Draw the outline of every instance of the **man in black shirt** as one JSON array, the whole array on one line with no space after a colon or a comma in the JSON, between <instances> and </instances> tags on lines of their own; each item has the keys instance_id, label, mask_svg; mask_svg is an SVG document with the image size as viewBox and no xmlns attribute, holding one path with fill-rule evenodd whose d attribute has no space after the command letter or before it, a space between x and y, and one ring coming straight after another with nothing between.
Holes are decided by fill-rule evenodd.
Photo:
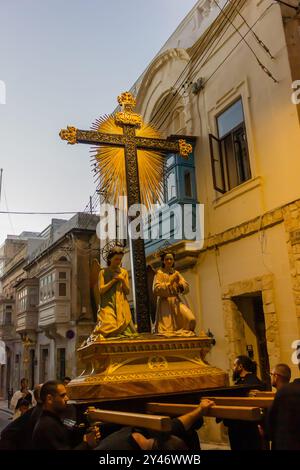
<instances>
[{"instance_id":1,"label":"man in black shirt","mask_svg":"<svg viewBox=\"0 0 300 470\"><path fill-rule=\"evenodd\" d=\"M262 438L259 431L258 423L239 420L224 420L224 425L228 427L228 433L231 449L232 450L262 450ZM233 380L235 381L235 385L253 385L253 388L262 388L263 384L256 375L256 364L247 356L242 355L235 358L233 369Z\"/></svg>"},{"instance_id":2,"label":"man in black shirt","mask_svg":"<svg viewBox=\"0 0 300 470\"><path fill-rule=\"evenodd\" d=\"M37 404L31 408L22 415L10 423L3 429L1 433L0 444L0 450L25 450L32 449L32 436L35 425L39 418L42 411L42 405L39 398L40 391L41 385L37 385L34 390L33 394Z\"/></svg>"},{"instance_id":3,"label":"man in black shirt","mask_svg":"<svg viewBox=\"0 0 300 470\"><path fill-rule=\"evenodd\" d=\"M293 382L283 386L276 393L273 404L269 411L268 420L268 431L270 439L272 442L272 450L300 450L300 378L296 378ZM298 357L299 361L298 366L300 371L300 348Z\"/></svg>"},{"instance_id":4,"label":"man in black shirt","mask_svg":"<svg viewBox=\"0 0 300 470\"><path fill-rule=\"evenodd\" d=\"M41 405L37 404L35 407L31 408L25 413L15 420L14 420L5 427L1 433L0 444L0 450L25 450L32 449L32 435L34 427L39 416L41 412Z\"/></svg>"},{"instance_id":5,"label":"man in black shirt","mask_svg":"<svg viewBox=\"0 0 300 470\"><path fill-rule=\"evenodd\" d=\"M53 450L68 450L72 449L69 431L63 424L61 419L66 409L68 398L66 389L62 382L56 381L48 381L41 387L40 398L43 405L43 411L34 429L33 436L33 443L34 449ZM84 435L83 440L74 450L83 450L95 448L100 438L99 428L94 428L92 431Z\"/></svg>"}]
</instances>

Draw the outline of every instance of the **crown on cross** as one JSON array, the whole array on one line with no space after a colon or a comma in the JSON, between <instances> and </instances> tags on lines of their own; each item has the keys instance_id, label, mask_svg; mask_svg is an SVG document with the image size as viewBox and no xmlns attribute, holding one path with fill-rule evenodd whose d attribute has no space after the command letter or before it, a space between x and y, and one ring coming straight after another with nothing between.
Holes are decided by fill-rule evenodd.
<instances>
[{"instance_id":1,"label":"crown on cross","mask_svg":"<svg viewBox=\"0 0 300 470\"><path fill-rule=\"evenodd\" d=\"M126 107L129 106L133 109L136 105L136 101L132 94L129 92L123 92L122 94L117 97L119 105Z\"/></svg>"},{"instance_id":2,"label":"crown on cross","mask_svg":"<svg viewBox=\"0 0 300 470\"><path fill-rule=\"evenodd\" d=\"M140 128L142 124L142 117L138 114L133 112L133 109L136 105L136 101L133 95L129 92L123 92L118 97L118 102L120 106L122 106L123 110L115 114L115 124L121 127L125 125L129 125L138 128Z\"/></svg>"}]
</instances>

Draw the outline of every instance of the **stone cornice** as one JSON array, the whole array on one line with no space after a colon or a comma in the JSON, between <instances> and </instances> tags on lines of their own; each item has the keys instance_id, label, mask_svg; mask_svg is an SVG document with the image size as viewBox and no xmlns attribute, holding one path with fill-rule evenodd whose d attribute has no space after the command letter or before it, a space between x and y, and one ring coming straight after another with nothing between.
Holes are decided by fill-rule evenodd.
<instances>
[{"instance_id":1,"label":"stone cornice","mask_svg":"<svg viewBox=\"0 0 300 470\"><path fill-rule=\"evenodd\" d=\"M297 199L286 204L278 208L276 208L261 215L242 223L235 227L233 227L222 232L206 238L203 249L200 251L205 251L209 249L213 249L219 246L236 241L237 240L246 237L262 230L264 230L280 223L284 222L285 211L292 205L297 205L300 209L300 199Z\"/></svg>"},{"instance_id":2,"label":"stone cornice","mask_svg":"<svg viewBox=\"0 0 300 470\"><path fill-rule=\"evenodd\" d=\"M191 268L196 264L199 254L226 244L231 243L269 228L284 222L285 213L291 205L297 205L300 211L300 199L299 199L274 209L254 218L242 223L237 226L228 229L222 232L206 238L203 248L199 248L196 242L181 241L175 244L170 245L170 249L176 254L176 269L183 270ZM147 263L149 264L155 269L160 266L160 257L158 253L153 253L147 256Z\"/></svg>"},{"instance_id":3,"label":"stone cornice","mask_svg":"<svg viewBox=\"0 0 300 470\"><path fill-rule=\"evenodd\" d=\"M208 249L213 249L219 246L232 242L250 235L283 222L283 207L277 208L262 215L242 223L235 227L228 229L223 232L217 234L206 238L204 248L200 251L204 251Z\"/></svg>"}]
</instances>

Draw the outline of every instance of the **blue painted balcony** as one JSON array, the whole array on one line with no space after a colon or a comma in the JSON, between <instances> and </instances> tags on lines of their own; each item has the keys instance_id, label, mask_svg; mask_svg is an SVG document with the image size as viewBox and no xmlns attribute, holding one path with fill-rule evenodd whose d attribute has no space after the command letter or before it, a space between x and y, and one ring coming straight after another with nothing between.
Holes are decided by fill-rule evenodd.
<instances>
[{"instance_id":1,"label":"blue painted balcony","mask_svg":"<svg viewBox=\"0 0 300 470\"><path fill-rule=\"evenodd\" d=\"M196 235L197 221L196 215L197 211L197 202L195 172L194 159L194 150L187 161L176 154L170 154L166 157L164 185L164 196L165 204L157 209L148 219L148 223L144 225L146 256L154 253L162 247L166 242L174 244L184 240L195 240ZM194 149L195 138L191 137L184 137L188 142L192 144Z\"/></svg>"}]
</instances>

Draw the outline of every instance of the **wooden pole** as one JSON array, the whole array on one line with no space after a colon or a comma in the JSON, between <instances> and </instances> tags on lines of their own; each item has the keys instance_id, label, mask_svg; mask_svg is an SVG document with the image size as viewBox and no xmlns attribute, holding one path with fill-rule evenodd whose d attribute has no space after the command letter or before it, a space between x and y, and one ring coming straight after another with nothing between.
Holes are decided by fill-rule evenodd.
<instances>
[{"instance_id":1,"label":"wooden pole","mask_svg":"<svg viewBox=\"0 0 300 470\"><path fill-rule=\"evenodd\" d=\"M204 416L210 417L214 417L224 419L228 419L248 421L261 421L261 413L260 408L256 407L236 406L213 406L208 408ZM154 413L164 413L171 416L178 416L183 415L192 411L196 409L200 405L184 404L153 403L152 402L147 404L147 411Z\"/></svg>"},{"instance_id":2,"label":"wooden pole","mask_svg":"<svg viewBox=\"0 0 300 470\"><path fill-rule=\"evenodd\" d=\"M132 426L145 428L157 431L166 432L170 432L172 428L170 416L153 416L146 414L123 412L99 409L93 407L89 407L86 413L89 421L93 423L94 422L103 422L119 424L126 426Z\"/></svg>"},{"instance_id":3,"label":"wooden pole","mask_svg":"<svg viewBox=\"0 0 300 470\"><path fill-rule=\"evenodd\" d=\"M267 391L251 390L249 393L249 397L263 397L268 398L273 397L274 399L276 392L271 391Z\"/></svg>"},{"instance_id":4,"label":"wooden pole","mask_svg":"<svg viewBox=\"0 0 300 470\"><path fill-rule=\"evenodd\" d=\"M264 408L270 408L273 402L273 397L204 397L215 402L216 405L227 406L246 406Z\"/></svg>"}]
</instances>

